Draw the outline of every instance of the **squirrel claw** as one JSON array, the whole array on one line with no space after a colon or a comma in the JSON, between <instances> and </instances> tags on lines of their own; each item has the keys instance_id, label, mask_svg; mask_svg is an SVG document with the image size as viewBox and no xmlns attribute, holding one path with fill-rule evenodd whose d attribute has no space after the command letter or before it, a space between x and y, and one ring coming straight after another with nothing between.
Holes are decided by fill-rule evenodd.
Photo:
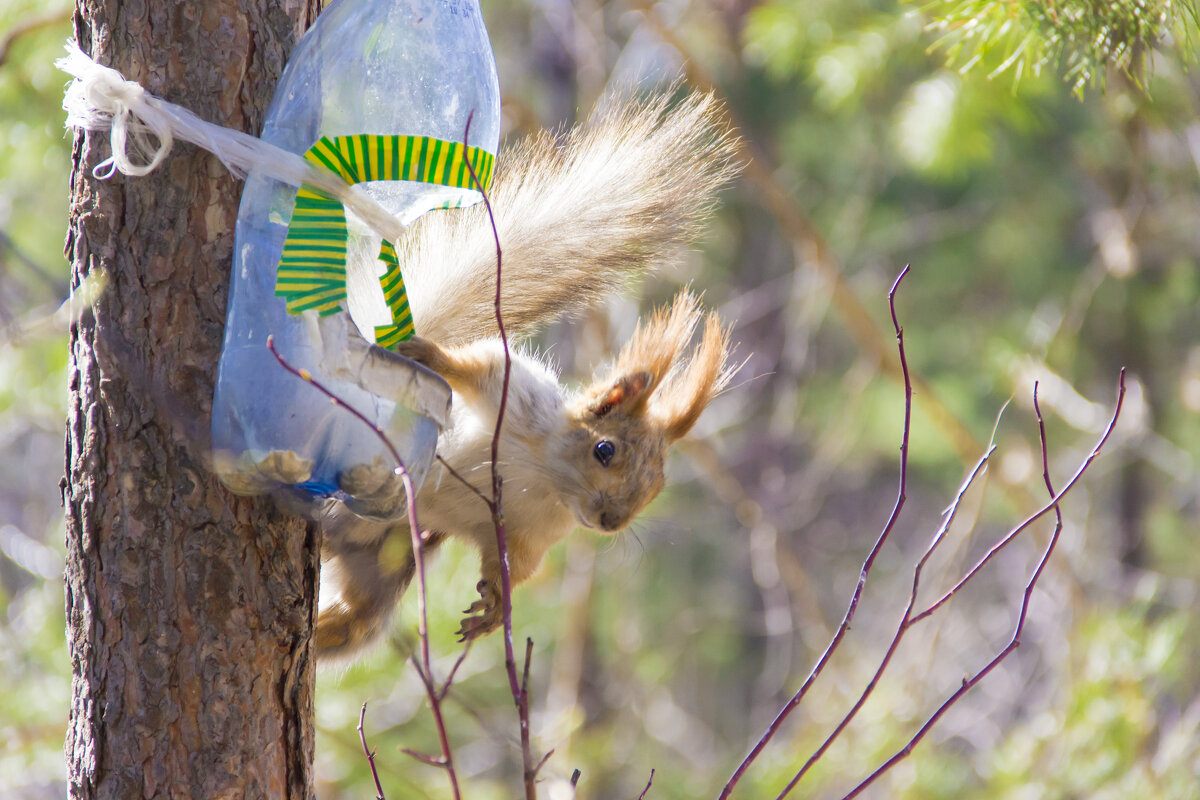
<instances>
[{"instance_id":1,"label":"squirrel claw","mask_svg":"<svg viewBox=\"0 0 1200 800\"><path fill-rule=\"evenodd\" d=\"M489 581L483 580L476 584L482 598L473 602L464 613L468 615L461 623L457 634L459 643L473 640L489 633L500 625L502 621L502 608L496 588Z\"/></svg>"},{"instance_id":2,"label":"squirrel claw","mask_svg":"<svg viewBox=\"0 0 1200 800\"><path fill-rule=\"evenodd\" d=\"M500 620L497 614L495 621L487 619L485 614L479 616L469 617L463 620L456 634L459 638L456 640L460 643L471 641L487 634L499 626Z\"/></svg>"},{"instance_id":3,"label":"squirrel claw","mask_svg":"<svg viewBox=\"0 0 1200 800\"><path fill-rule=\"evenodd\" d=\"M472 603L463 613L467 615L473 615L483 613L489 610L489 603L485 600L481 599Z\"/></svg>"}]
</instances>

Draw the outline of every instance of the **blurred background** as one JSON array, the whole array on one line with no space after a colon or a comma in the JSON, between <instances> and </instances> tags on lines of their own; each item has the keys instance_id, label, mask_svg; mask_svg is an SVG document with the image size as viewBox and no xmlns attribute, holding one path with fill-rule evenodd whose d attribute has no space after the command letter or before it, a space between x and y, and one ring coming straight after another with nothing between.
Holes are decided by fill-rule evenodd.
<instances>
[{"instance_id":1,"label":"blurred background","mask_svg":"<svg viewBox=\"0 0 1200 800\"><path fill-rule=\"evenodd\" d=\"M886 292L905 264L913 265L895 300L915 381L906 508L877 562L851 630L820 681L741 782L739 797L775 797L860 695L883 655L910 593L913 567L994 428L997 451L921 581L926 605L944 591L1000 537L1046 501L1031 390L1039 380L1054 483L1061 487L1085 459L1113 411L1119 367L1128 368L1126 404L1113 439L1064 503L1065 531L1032 596L1021 646L945 716L922 743L867 794L895 798L1200 798L1200 621L1196 615L1200 519L1200 77L1195 60L1197 19L1191 3L802 0L483 1L504 94L505 136L582 121L607 93L682 85L716 90L747 145L745 177L729 187L707 235L681 263L595 315L542 337L567 375L582 381L631 330L639 312L691 282L732 326L742 371L669 462L669 487L630 531L612 539L579 532L554 549L538 577L515 593L515 635L534 639L532 706L537 747L556 750L543 772L545 797L558 797L577 768L581 798L636 798L655 769L651 799L713 797L811 668L843 616L862 563L896 500L904 406ZM60 491L65 390L67 265L62 255L70 148L60 107L65 77L51 66L70 30L67 3L8 0L0 7L0 743L0 797L61 796L70 671L64 638ZM793 796L838 798L903 745L938 706L1009 641L1026 584L1054 528L1049 518L1032 526L939 612L910 631L867 705ZM355 728L362 703L384 786L391 797L449 797L444 777L398 749L437 750L420 683L406 660L416 641L412 593L389 642L359 666L321 673L317 702L320 797L374 796ZM516 796L521 763L499 636L473 646L447 700L448 726L469 798ZM451 637L476 582L475 554L448 545L430 572L432 638L442 676L461 652Z\"/></svg>"}]
</instances>

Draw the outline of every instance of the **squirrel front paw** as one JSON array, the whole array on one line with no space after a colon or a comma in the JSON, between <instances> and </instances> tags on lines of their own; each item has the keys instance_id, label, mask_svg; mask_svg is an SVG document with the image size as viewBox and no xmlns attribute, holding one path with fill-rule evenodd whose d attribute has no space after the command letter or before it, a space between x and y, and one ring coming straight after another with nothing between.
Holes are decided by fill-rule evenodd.
<instances>
[{"instance_id":1,"label":"squirrel front paw","mask_svg":"<svg viewBox=\"0 0 1200 800\"><path fill-rule=\"evenodd\" d=\"M442 351L435 343L418 336L414 336L393 346L393 352L436 370L436 366L443 357Z\"/></svg>"},{"instance_id":2,"label":"squirrel front paw","mask_svg":"<svg viewBox=\"0 0 1200 800\"><path fill-rule=\"evenodd\" d=\"M503 614L500 589L494 582L485 579L480 581L476 586L482 598L475 601L464 613L470 615L463 620L457 633L461 642L470 641L485 635L499 627L503 620Z\"/></svg>"}]
</instances>

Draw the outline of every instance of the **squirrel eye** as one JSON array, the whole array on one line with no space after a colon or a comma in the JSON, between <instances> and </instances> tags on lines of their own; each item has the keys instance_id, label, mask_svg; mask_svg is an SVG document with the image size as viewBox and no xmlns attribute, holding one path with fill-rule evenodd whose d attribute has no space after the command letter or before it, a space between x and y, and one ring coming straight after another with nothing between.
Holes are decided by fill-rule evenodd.
<instances>
[{"instance_id":1,"label":"squirrel eye","mask_svg":"<svg viewBox=\"0 0 1200 800\"><path fill-rule=\"evenodd\" d=\"M607 467L615 454L615 446L610 440L601 440L594 446L593 453L595 457L603 466Z\"/></svg>"}]
</instances>

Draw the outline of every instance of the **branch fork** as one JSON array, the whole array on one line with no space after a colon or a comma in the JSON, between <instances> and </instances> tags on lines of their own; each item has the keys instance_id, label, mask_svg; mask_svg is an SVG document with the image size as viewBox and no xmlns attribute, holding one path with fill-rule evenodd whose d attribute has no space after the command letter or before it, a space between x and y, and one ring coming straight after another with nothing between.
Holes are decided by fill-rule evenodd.
<instances>
[{"instance_id":1,"label":"branch fork","mask_svg":"<svg viewBox=\"0 0 1200 800\"><path fill-rule=\"evenodd\" d=\"M996 445L990 443L962 483L926 549L914 567L912 586L904 613L878 666L854 704L778 795L778 800L783 800L823 756L866 703L895 654L904 636L912 627L935 612L965 587L1002 548L1052 510L1056 519L1054 532L1025 588L1011 639L983 668L963 678L958 688L942 703L902 748L843 796L843 800L855 797L907 756L950 707L994 670L1019 645L1032 594L1058 541L1063 525L1059 502L1073 488L1103 448L1119 419L1125 392L1125 370L1120 371L1118 394L1111 420L1093 448L1072 477L1056 492L1049 477L1047 440L1035 382L1032 399L1038 423L1044 482L1051 499L1003 537L949 590L922 611L914 613L923 568L945 538L966 492L985 470ZM905 266L889 291L889 308L896 337L905 401L898 495L889 518L863 564L845 616L800 689L786 703L747 756L739 764L719 795L720 800L730 797L740 780L802 701L839 646L852 621L874 561L895 526L906 497L908 454L913 390L904 347L903 331L895 311L895 293L910 268Z\"/></svg>"}]
</instances>

